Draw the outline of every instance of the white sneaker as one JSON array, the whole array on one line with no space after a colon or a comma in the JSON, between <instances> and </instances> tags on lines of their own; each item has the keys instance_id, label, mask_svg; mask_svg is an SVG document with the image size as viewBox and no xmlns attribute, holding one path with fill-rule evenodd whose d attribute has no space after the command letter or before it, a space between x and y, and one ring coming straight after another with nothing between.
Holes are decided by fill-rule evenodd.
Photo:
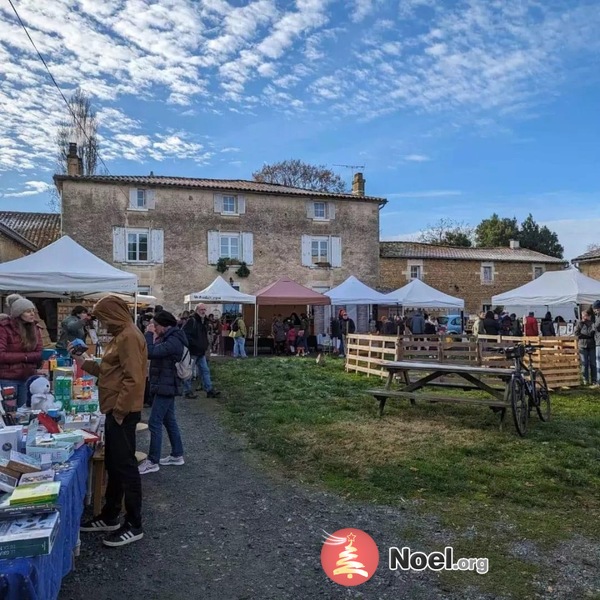
<instances>
[{"instance_id":1,"label":"white sneaker","mask_svg":"<svg viewBox=\"0 0 600 600\"><path fill-rule=\"evenodd\" d=\"M160 468L158 464L154 463L148 459L143 460L138 467L138 469L140 474L145 474L153 472L159 471Z\"/></svg>"},{"instance_id":2,"label":"white sneaker","mask_svg":"<svg viewBox=\"0 0 600 600\"><path fill-rule=\"evenodd\" d=\"M160 465L177 466L181 466L185 464L184 458L183 456L175 457L171 455L160 459Z\"/></svg>"}]
</instances>

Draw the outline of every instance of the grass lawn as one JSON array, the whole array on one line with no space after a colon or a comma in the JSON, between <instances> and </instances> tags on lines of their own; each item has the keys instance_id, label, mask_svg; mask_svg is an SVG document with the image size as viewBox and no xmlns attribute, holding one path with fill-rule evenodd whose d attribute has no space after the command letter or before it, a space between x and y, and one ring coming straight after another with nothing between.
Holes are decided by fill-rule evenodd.
<instances>
[{"instance_id":1,"label":"grass lawn","mask_svg":"<svg viewBox=\"0 0 600 600\"><path fill-rule=\"evenodd\" d=\"M578 534L600 541L600 392L585 390L552 395L553 419L543 425L533 413L527 438L518 438L508 414L504 431L498 431L499 417L485 407L420 403L412 408L407 400L388 399L384 418L379 420L376 401L363 390L384 385L375 378L345 373L342 360L329 359L322 368L312 359L284 358L261 358L242 361L212 361L215 378L227 394L226 417L232 427L247 434L252 446L267 453L288 474L359 500L414 508L424 515L435 515L452 534L455 556L489 557L491 571L484 577L474 574L444 574L449 584L474 585L484 591L524 598L533 593L533 579L546 568L540 562L520 559L514 545L529 541L543 551L549 551L561 541ZM420 530L408 528L399 533L398 543L412 542L414 548L430 551L440 549L439 544L428 548Z\"/></svg>"}]
</instances>

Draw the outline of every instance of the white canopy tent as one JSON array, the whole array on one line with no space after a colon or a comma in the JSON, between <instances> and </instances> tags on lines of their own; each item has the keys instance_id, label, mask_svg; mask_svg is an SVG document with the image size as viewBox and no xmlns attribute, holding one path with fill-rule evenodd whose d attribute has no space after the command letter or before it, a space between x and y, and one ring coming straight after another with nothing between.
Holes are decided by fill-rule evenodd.
<instances>
[{"instance_id":1,"label":"white canopy tent","mask_svg":"<svg viewBox=\"0 0 600 600\"><path fill-rule=\"evenodd\" d=\"M350 276L341 284L324 293L324 295L328 296L331 300L332 305L363 304L389 304L388 296L369 287L354 276Z\"/></svg>"},{"instance_id":2,"label":"white canopy tent","mask_svg":"<svg viewBox=\"0 0 600 600\"><path fill-rule=\"evenodd\" d=\"M255 304L256 300L255 296L240 292L234 288L221 276L218 276L209 286L198 292L189 294L184 297L184 302L187 304L194 302L219 303L236 304Z\"/></svg>"},{"instance_id":3,"label":"white canopy tent","mask_svg":"<svg viewBox=\"0 0 600 600\"><path fill-rule=\"evenodd\" d=\"M554 306L582 304L591 304L596 300L600 299L600 281L589 277L574 268L546 272L536 279L522 286L492 297L492 303L505 306L542 306L550 308Z\"/></svg>"},{"instance_id":4,"label":"white canopy tent","mask_svg":"<svg viewBox=\"0 0 600 600\"><path fill-rule=\"evenodd\" d=\"M0 264L0 290L8 290L31 295L41 295L47 297L77 296L81 297L101 292L114 292L136 294L138 279L136 275L118 269L105 262L78 244L68 236L64 236L51 244L34 253L15 260Z\"/></svg>"},{"instance_id":5,"label":"white canopy tent","mask_svg":"<svg viewBox=\"0 0 600 600\"><path fill-rule=\"evenodd\" d=\"M406 285L386 295L387 300L386 304L395 304L402 305L403 308L455 309L460 311L464 310L464 300L446 294L426 284L419 279L415 279Z\"/></svg>"}]
</instances>

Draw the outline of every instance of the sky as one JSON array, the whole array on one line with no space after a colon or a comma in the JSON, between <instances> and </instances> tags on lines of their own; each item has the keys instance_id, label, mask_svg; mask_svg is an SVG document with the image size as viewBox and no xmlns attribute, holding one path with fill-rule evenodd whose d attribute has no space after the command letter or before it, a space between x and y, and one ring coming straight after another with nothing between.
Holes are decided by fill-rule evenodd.
<instances>
[{"instance_id":1,"label":"sky","mask_svg":"<svg viewBox=\"0 0 600 600\"><path fill-rule=\"evenodd\" d=\"M528 213L557 232L569 260L600 241L600 8L594 0L105 0L12 0L57 83L67 97L79 86L90 95L100 121L100 153L109 174L247 179L263 165L294 157L331 168L351 185L352 171L363 171L367 194L389 199L381 214L381 239L408 239L444 217L474 225L494 213L523 220ZM48 211L49 191L56 162L56 130L67 109L6 0L0 0L0 210Z\"/></svg>"}]
</instances>

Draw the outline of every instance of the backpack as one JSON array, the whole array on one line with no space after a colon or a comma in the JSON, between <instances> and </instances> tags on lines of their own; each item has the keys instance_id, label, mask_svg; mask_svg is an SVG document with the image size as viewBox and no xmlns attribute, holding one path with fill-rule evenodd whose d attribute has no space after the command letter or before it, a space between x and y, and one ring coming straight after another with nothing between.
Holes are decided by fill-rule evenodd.
<instances>
[{"instance_id":1,"label":"backpack","mask_svg":"<svg viewBox=\"0 0 600 600\"><path fill-rule=\"evenodd\" d=\"M240 328L239 327L238 320L237 320L233 323L232 327L232 331L235 332L239 331Z\"/></svg>"},{"instance_id":2,"label":"backpack","mask_svg":"<svg viewBox=\"0 0 600 600\"><path fill-rule=\"evenodd\" d=\"M178 378L185 381L191 378L193 374L193 362L188 347L184 346L184 350L182 354L181 360L175 363L176 370Z\"/></svg>"}]
</instances>

